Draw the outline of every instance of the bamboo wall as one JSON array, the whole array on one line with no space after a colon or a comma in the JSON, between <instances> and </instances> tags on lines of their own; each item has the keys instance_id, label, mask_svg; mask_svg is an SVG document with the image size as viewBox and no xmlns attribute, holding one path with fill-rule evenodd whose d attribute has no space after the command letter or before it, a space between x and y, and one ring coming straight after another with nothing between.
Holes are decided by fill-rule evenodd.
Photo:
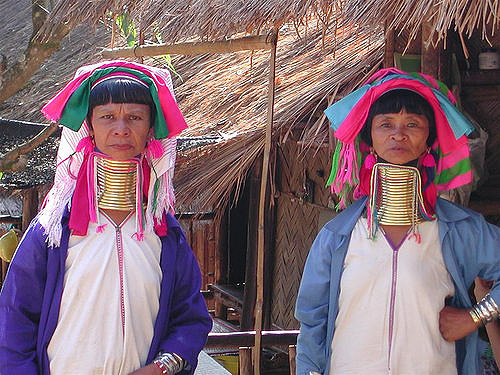
<instances>
[{"instance_id":1,"label":"bamboo wall","mask_svg":"<svg viewBox=\"0 0 500 375\"><path fill-rule=\"evenodd\" d=\"M298 290L305 261L311 245L319 230L327 220L334 216L334 211L327 208L329 203L329 192L325 185L330 169L330 153L328 147L312 148L301 154L301 147L294 140L290 140L278 147L276 174L276 222L274 264L273 278L271 295L271 324L282 329L291 329L298 328L298 324L293 315Z\"/></svg>"}]
</instances>

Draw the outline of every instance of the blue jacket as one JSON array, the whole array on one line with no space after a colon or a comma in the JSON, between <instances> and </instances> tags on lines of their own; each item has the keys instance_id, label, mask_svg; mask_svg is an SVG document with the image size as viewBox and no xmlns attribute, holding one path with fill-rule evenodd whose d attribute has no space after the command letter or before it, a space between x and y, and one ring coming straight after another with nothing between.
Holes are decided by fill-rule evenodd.
<instances>
[{"instance_id":1,"label":"blue jacket","mask_svg":"<svg viewBox=\"0 0 500 375\"><path fill-rule=\"evenodd\" d=\"M314 241L306 262L297 299L295 315L300 322L300 333L298 337L296 359L297 375L308 375L312 371L327 375L330 370L331 344L335 329L335 322L338 312L338 300L343 267L352 231L365 206L366 197L355 202L323 227ZM455 294L450 305L461 308L471 308L471 302L468 295L468 289L476 276L489 280L496 280L490 293L500 306L500 228L487 223L480 214L442 199L438 199L436 206L441 247L444 260L455 286ZM480 373L478 342L477 331L456 342L457 373L475 375Z\"/></svg>"},{"instance_id":2,"label":"blue jacket","mask_svg":"<svg viewBox=\"0 0 500 375\"><path fill-rule=\"evenodd\" d=\"M43 233L43 228L34 220L30 225L13 259L0 295L0 375L46 375L50 374L47 347L57 324L62 294L69 234L67 213L63 219L63 232L60 247L48 248ZM183 371L183 375L192 374L197 363L197 357L213 324L200 291L201 277L197 262L176 219L169 213L166 218L168 231L166 236L160 237L162 245L160 264L163 276L161 282L160 305L155 324L152 342L148 355L147 363L151 362L160 351L175 352L183 358L191 365L191 369ZM75 347L75 355L85 355L78 352Z\"/></svg>"}]
</instances>

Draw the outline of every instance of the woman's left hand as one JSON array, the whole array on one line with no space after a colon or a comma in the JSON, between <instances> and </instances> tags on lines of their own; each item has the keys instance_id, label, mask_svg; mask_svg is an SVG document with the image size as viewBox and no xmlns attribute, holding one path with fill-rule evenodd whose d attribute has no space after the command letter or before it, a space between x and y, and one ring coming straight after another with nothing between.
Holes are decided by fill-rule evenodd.
<instances>
[{"instance_id":1,"label":"woman's left hand","mask_svg":"<svg viewBox=\"0 0 500 375\"><path fill-rule=\"evenodd\" d=\"M161 375L162 373L161 369L156 365L152 363L133 372L128 375Z\"/></svg>"},{"instance_id":2,"label":"woman's left hand","mask_svg":"<svg viewBox=\"0 0 500 375\"><path fill-rule=\"evenodd\" d=\"M472 319L469 310L456 308L450 306L446 306L440 311L439 324L439 328L442 335L445 340L452 342L460 339L475 331L479 327L480 323L476 324Z\"/></svg>"}]
</instances>

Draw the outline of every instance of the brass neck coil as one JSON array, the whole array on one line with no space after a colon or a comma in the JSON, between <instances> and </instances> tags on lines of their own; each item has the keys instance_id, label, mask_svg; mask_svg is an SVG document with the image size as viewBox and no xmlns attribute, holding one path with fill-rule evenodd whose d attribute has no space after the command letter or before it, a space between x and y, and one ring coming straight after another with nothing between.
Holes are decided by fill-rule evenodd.
<instances>
[{"instance_id":1,"label":"brass neck coil","mask_svg":"<svg viewBox=\"0 0 500 375\"><path fill-rule=\"evenodd\" d=\"M101 157L95 157L96 166L97 194L98 206L100 209L123 210L133 210L136 206L137 163L126 161L114 160Z\"/></svg>"},{"instance_id":2,"label":"brass neck coil","mask_svg":"<svg viewBox=\"0 0 500 375\"><path fill-rule=\"evenodd\" d=\"M375 194L375 203L377 214L377 220L379 225L409 225L413 226L425 220L420 211L420 207L423 207L423 199L421 189L421 180L419 170L413 167L402 166L383 163L377 163L374 167L372 173L372 194Z\"/></svg>"}]
</instances>

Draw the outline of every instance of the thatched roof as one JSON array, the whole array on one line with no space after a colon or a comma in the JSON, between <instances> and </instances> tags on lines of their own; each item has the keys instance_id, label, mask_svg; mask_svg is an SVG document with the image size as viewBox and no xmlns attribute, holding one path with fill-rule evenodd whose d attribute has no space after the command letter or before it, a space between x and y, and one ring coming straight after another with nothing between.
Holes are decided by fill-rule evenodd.
<instances>
[{"instance_id":1,"label":"thatched roof","mask_svg":"<svg viewBox=\"0 0 500 375\"><path fill-rule=\"evenodd\" d=\"M179 71L187 72L176 92L182 109L190 128L186 133L196 135L220 134L228 139L214 146L192 150L179 158L176 176L176 186L179 201L184 202L195 197L207 207L221 208L228 203L234 188L239 193L247 171L263 150L267 103L267 90L269 67L269 51L218 56L184 57L173 62ZM274 134L283 140L294 127L300 127L305 144L328 142L328 123L322 114L327 105L360 84L378 67L382 57L383 34L360 29L355 33L331 33L324 35L320 25L310 24L308 30L301 28L301 39L297 38L296 30L292 27L282 27L278 44L278 53L276 65L276 88Z\"/></svg>"},{"instance_id":2,"label":"thatched roof","mask_svg":"<svg viewBox=\"0 0 500 375\"><path fill-rule=\"evenodd\" d=\"M199 210L214 209L220 211L240 189L249 168L262 152L264 140L263 136L266 118L269 52L242 52L222 55L208 55L185 57L173 56L173 65L182 79L177 78L175 84L177 99L190 127L183 135L188 136L219 137L219 142L180 151L176 171L175 184L179 202L186 206L195 201ZM307 23L300 26L292 23L282 25L279 38L276 71L275 136L285 138L290 130L299 125L304 129L303 138L308 142L322 143L328 136L328 125L321 113L328 103L357 86L378 66L382 56L383 35L380 28L374 31L370 28L359 28L353 33L348 30L325 30L323 21L309 18ZM88 32L82 35L76 33L65 41L68 46L47 62L22 92L5 103L0 110L0 116L28 121L42 121L38 108L66 82L79 65L97 61L95 57L88 58L88 53L93 52L95 56L99 46L107 45L109 37L100 32L94 35ZM160 58L145 60L149 64L164 65L164 61ZM64 69L64 74L58 76L56 72Z\"/></svg>"},{"instance_id":3,"label":"thatched roof","mask_svg":"<svg viewBox=\"0 0 500 375\"><path fill-rule=\"evenodd\" d=\"M343 9L343 19L350 23L356 23L366 25L379 23L386 24L388 28L393 28L397 30L410 32L410 40L416 37L423 23L429 23L431 31L429 43L445 39L449 30L454 30L464 37L470 37L475 29L480 30L483 38L494 34L496 29L500 28L500 3L495 0L451 0L447 1L439 0L346 0Z\"/></svg>"},{"instance_id":4,"label":"thatched roof","mask_svg":"<svg viewBox=\"0 0 500 375\"><path fill-rule=\"evenodd\" d=\"M278 26L290 21L300 22L305 16L314 12L322 13L333 6L329 0L260 0L252 1L230 0L194 0L190 1L172 0L143 0L139 1L123 0L118 1L110 0L60 0L51 13L51 24L47 27L46 32L50 32L52 25L62 22L96 24L101 19L106 19L111 13L118 15L127 10L141 30L145 30L157 27L162 30L162 36L165 41L178 41L194 37L214 39L230 36L239 33L254 33L259 30L267 31L272 26Z\"/></svg>"},{"instance_id":5,"label":"thatched roof","mask_svg":"<svg viewBox=\"0 0 500 375\"><path fill-rule=\"evenodd\" d=\"M9 190L16 189L23 189L35 186L47 184L52 182L55 171L55 157L59 143L58 141L60 131L46 139L42 144L26 155L28 160L27 167L20 171L4 173L0 182L0 188ZM0 155L1 155L26 142L37 134L42 131L45 126L42 124L11 121L0 118Z\"/></svg>"},{"instance_id":6,"label":"thatched roof","mask_svg":"<svg viewBox=\"0 0 500 375\"><path fill-rule=\"evenodd\" d=\"M0 117L9 119L36 122L46 122L40 111L42 104L49 100L74 74L77 68L86 63L97 60L100 52L109 42L109 31L104 26L100 26L93 30L88 26L82 25L75 28L63 41L60 49L52 54L20 91L0 105ZM0 22L0 35L6 36L0 44L0 54L6 56L9 68L20 58L27 47L32 33L31 12L31 0L2 0L2 22Z\"/></svg>"},{"instance_id":7,"label":"thatched roof","mask_svg":"<svg viewBox=\"0 0 500 375\"><path fill-rule=\"evenodd\" d=\"M444 38L450 28L455 28L458 32L469 36L474 29L481 29L485 36L500 26L500 9L499 2L494 0L353 0L257 0L252 1L230 0L119 0L59 0L51 15L51 22L45 30L48 34L54 24L60 22L96 24L107 17L112 13L118 15L127 10L141 30L161 30L164 41L173 42L192 38L215 39L232 36L237 33L256 33L260 31L266 32L273 26L278 27L287 22L293 22L297 25L306 22L308 17L313 16L321 20L326 28L334 28L340 23L376 27L386 24L400 30L408 30L414 37L424 22L430 23L434 31L431 37L433 41Z\"/></svg>"}]
</instances>

